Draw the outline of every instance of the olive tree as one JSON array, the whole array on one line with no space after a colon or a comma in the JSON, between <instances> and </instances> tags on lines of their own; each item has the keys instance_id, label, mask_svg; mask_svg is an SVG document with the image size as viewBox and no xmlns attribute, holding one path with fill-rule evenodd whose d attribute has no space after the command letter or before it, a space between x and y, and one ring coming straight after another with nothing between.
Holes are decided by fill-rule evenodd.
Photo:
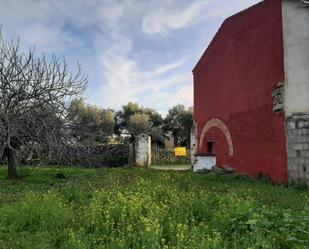
<instances>
[{"instance_id":1,"label":"olive tree","mask_svg":"<svg viewBox=\"0 0 309 249\"><path fill-rule=\"evenodd\" d=\"M152 137L152 141L157 144L162 144L164 141L165 135L162 130L161 127L163 123L163 119L161 115L156 111L150 108L145 108L141 106L136 103L129 102L128 104L123 106L122 110L116 113L115 119L116 119L115 129L115 133L118 134L125 133L130 135L132 140L134 141L135 136L141 133L146 133Z\"/></svg>"},{"instance_id":2,"label":"olive tree","mask_svg":"<svg viewBox=\"0 0 309 249\"><path fill-rule=\"evenodd\" d=\"M16 165L16 152L23 146L33 146L39 144L49 144L52 140L54 144L56 140L61 138L57 137L61 132L61 128L64 123L63 118L66 114L70 98L79 94L86 89L87 81L87 77L84 76L79 65L76 72L72 73L69 69L68 65L64 59L60 60L55 56L37 56L34 49L29 49L26 53L22 51L18 42L11 41L11 42L6 41L0 32L0 142L2 155L6 157L8 162L8 178L17 178Z\"/></svg>"},{"instance_id":3,"label":"olive tree","mask_svg":"<svg viewBox=\"0 0 309 249\"><path fill-rule=\"evenodd\" d=\"M92 105L87 104L81 99L75 99L71 102L70 106L67 120L70 122L72 135L76 141L84 143L91 143L96 142L100 143L105 142L107 138L113 134L115 125L115 116L114 112L110 109L105 109Z\"/></svg>"},{"instance_id":4,"label":"olive tree","mask_svg":"<svg viewBox=\"0 0 309 249\"><path fill-rule=\"evenodd\" d=\"M146 114L134 114L130 116L128 126L128 130L130 133L134 138L134 140L136 136L142 133L148 133L150 129L149 116Z\"/></svg>"},{"instance_id":5,"label":"olive tree","mask_svg":"<svg viewBox=\"0 0 309 249\"><path fill-rule=\"evenodd\" d=\"M170 109L169 110L167 115L164 120L164 124L162 128L164 132L171 132L171 133L174 138L174 139L175 146L185 146L190 147L190 136L191 130L193 123L194 118L193 115L193 107L186 109L184 105L182 105L178 104Z\"/></svg>"}]
</instances>

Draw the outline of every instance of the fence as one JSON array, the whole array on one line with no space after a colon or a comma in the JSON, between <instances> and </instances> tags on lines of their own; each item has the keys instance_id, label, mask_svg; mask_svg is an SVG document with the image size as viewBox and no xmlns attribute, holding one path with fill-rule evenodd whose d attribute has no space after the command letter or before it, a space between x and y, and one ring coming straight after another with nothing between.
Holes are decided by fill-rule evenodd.
<instances>
[{"instance_id":1,"label":"fence","mask_svg":"<svg viewBox=\"0 0 309 249\"><path fill-rule=\"evenodd\" d=\"M188 150L186 156L179 157L175 155L174 151L168 150L169 149L153 146L152 148L152 152L151 159L152 157L151 164L152 165L189 165L191 164L190 153L189 154Z\"/></svg>"}]
</instances>

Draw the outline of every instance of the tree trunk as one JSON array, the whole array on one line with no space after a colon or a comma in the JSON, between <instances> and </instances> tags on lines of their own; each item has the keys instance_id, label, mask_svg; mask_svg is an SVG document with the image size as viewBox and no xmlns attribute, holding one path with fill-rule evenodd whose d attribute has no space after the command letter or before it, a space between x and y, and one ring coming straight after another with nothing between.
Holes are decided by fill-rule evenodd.
<instances>
[{"instance_id":1,"label":"tree trunk","mask_svg":"<svg viewBox=\"0 0 309 249\"><path fill-rule=\"evenodd\" d=\"M8 148L8 146L5 150L5 154L7 158L8 162L8 178L11 179L17 179L16 161L15 156L15 152L12 148Z\"/></svg>"},{"instance_id":2,"label":"tree trunk","mask_svg":"<svg viewBox=\"0 0 309 249\"><path fill-rule=\"evenodd\" d=\"M132 139L133 143L132 141L133 155L133 166L136 166L136 141L135 136L130 137L134 139Z\"/></svg>"}]
</instances>

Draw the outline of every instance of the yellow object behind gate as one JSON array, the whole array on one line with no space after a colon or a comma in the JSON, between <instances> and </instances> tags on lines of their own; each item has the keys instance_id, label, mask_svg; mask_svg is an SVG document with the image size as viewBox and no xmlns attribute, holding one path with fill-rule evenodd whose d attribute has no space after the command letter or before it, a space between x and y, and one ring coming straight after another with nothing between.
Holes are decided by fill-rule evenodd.
<instances>
[{"instance_id":1,"label":"yellow object behind gate","mask_svg":"<svg viewBox=\"0 0 309 249\"><path fill-rule=\"evenodd\" d=\"M184 156L185 157L187 152L186 149L186 147L177 147L179 148L175 148L175 156Z\"/></svg>"}]
</instances>

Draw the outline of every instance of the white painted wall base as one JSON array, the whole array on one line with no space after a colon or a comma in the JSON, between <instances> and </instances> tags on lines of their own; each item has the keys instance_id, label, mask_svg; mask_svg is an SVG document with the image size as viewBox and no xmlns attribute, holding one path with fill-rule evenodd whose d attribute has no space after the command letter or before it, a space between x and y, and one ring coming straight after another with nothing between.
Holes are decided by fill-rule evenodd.
<instances>
[{"instance_id":1,"label":"white painted wall base","mask_svg":"<svg viewBox=\"0 0 309 249\"><path fill-rule=\"evenodd\" d=\"M196 156L196 162L193 166L193 171L196 172L206 170L211 170L214 165L215 167L216 163L216 157L212 156Z\"/></svg>"}]
</instances>

